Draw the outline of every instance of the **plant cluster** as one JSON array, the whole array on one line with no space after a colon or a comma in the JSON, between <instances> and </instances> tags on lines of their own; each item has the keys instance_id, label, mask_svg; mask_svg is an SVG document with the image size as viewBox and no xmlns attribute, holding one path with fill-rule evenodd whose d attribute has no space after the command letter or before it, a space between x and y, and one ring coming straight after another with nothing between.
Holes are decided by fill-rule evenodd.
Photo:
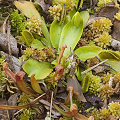
<instances>
[{"instance_id":1,"label":"plant cluster","mask_svg":"<svg viewBox=\"0 0 120 120\"><path fill-rule=\"evenodd\" d=\"M91 115L95 117L93 118L96 120L114 120L112 119L118 120L120 117L120 103L118 102L113 102L108 104L108 109L104 108L98 110L96 109L93 110L92 113L88 114L91 116Z\"/></svg>"},{"instance_id":2,"label":"plant cluster","mask_svg":"<svg viewBox=\"0 0 120 120\"><path fill-rule=\"evenodd\" d=\"M25 14L20 14L19 15L18 10L14 10L14 11L10 13L10 19L11 19L10 23L12 31L14 35L19 35L21 33L19 32L23 32L21 31L25 29L25 25L26 19L24 15ZM16 33L17 31L17 34Z\"/></svg>"},{"instance_id":3,"label":"plant cluster","mask_svg":"<svg viewBox=\"0 0 120 120\"><path fill-rule=\"evenodd\" d=\"M3 98L5 91L6 93L6 90L11 93L15 93L13 92L19 89L18 88L14 86L14 82L9 78L8 77L3 69L2 65L3 63L4 61L5 63L5 59L3 55L1 58L0 56L0 94Z\"/></svg>"},{"instance_id":4,"label":"plant cluster","mask_svg":"<svg viewBox=\"0 0 120 120\"><path fill-rule=\"evenodd\" d=\"M41 36L42 33L41 28L41 22L43 21L41 21L34 16L32 17L26 21L25 25L27 30L28 28L29 30L29 31L37 34Z\"/></svg>"},{"instance_id":5,"label":"plant cluster","mask_svg":"<svg viewBox=\"0 0 120 120\"><path fill-rule=\"evenodd\" d=\"M109 36L109 34L111 30L112 23L111 20L110 20L107 18L102 18L99 20L93 20L91 24L86 28L84 30L81 38L78 44L78 47L80 43L81 45L81 39L83 43L83 41L86 41L87 44L91 44L89 43L93 42L97 45L103 48L106 48L111 45L109 44L112 42L112 38L110 34Z\"/></svg>"},{"instance_id":6,"label":"plant cluster","mask_svg":"<svg viewBox=\"0 0 120 120\"><path fill-rule=\"evenodd\" d=\"M51 61L55 60L56 56L55 55L55 50L53 49L49 46L46 47L41 50L32 48L25 48L27 49L23 51L24 55L23 54L22 59L26 61L27 60L30 58L32 58L39 61L40 62L46 61L47 62L53 62Z\"/></svg>"},{"instance_id":7,"label":"plant cluster","mask_svg":"<svg viewBox=\"0 0 120 120\"><path fill-rule=\"evenodd\" d=\"M117 18L115 19L120 20L120 12L118 12L118 14L117 12L115 16L114 14L114 18Z\"/></svg>"},{"instance_id":8,"label":"plant cluster","mask_svg":"<svg viewBox=\"0 0 120 120\"><path fill-rule=\"evenodd\" d=\"M99 20L95 20L85 28L89 15L87 11L78 12L74 7L76 6L72 0L58 0L53 2L53 5L49 7L49 11L54 20L49 26L50 28L48 29L46 24L34 6L32 2L24 1L20 2L15 0L15 6L24 14L19 14L17 10L11 13L11 24L18 30L16 30L21 37L27 47L23 52L22 60L25 61L22 67L25 72L21 71L17 73L13 73L8 67L8 63L4 62L0 63L0 76L3 81L3 73L6 73L5 77L8 83L12 80L12 83L16 83L17 87L23 92L20 96L18 102L18 106L0 105L0 109L21 109L19 118L22 120L27 120L32 119L40 113L38 107L41 104L37 102L41 99L45 99L46 103L52 101L54 108L60 112L64 117L60 119L72 119L73 117L77 120L83 119L84 120L91 120L95 118L95 120L99 119L103 120L108 118L112 118L116 119L119 118L119 103L111 103L107 105L106 101L113 95L119 92L120 82L120 74L119 72L115 74L112 70L120 71L120 67L116 64L120 62L120 52L111 50L108 50L112 39L110 35L112 23L108 18L103 18ZM101 98L104 102L104 106L108 106L108 109L104 108L98 110L94 109L91 115L89 119L83 115L79 113L79 102L87 102L82 92L86 93L93 94ZM110 68L110 72L104 75L102 73L98 75L90 70L94 68L99 64L103 64L103 68L105 66L104 62L111 65ZM68 92L67 96L64 102L58 102L55 97L57 90L62 87L66 87ZM101 6L112 1L98 1L98 6ZM24 77L27 72L30 81L24 81ZM82 68L83 65L86 70L89 66L90 68L84 72ZM83 0L81 2L78 6L82 7ZM77 44L81 44L79 48L76 47ZM26 22L24 15L28 18ZM79 83L82 83L82 91L80 85ZM67 85L64 84L63 86L63 80ZM77 79L81 80L78 83ZM94 118L91 116L93 114ZM3 85L2 80L1 84ZM87 73L84 75L82 74ZM7 91L11 92L10 90Z\"/></svg>"},{"instance_id":9,"label":"plant cluster","mask_svg":"<svg viewBox=\"0 0 120 120\"><path fill-rule=\"evenodd\" d=\"M75 5L72 0L58 0L60 1L56 1L53 6L51 6L49 7L49 11L50 15L55 19L53 20L57 19L59 22L62 18L64 14L64 18L65 16L65 15L69 13L69 11L73 11L73 10L75 6Z\"/></svg>"}]
</instances>

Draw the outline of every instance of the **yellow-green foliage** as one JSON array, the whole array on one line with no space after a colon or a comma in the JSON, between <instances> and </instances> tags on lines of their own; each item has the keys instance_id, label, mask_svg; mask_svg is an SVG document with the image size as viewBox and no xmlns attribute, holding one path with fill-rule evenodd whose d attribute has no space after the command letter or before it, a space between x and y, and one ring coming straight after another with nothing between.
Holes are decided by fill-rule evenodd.
<instances>
[{"instance_id":1,"label":"yellow-green foliage","mask_svg":"<svg viewBox=\"0 0 120 120\"><path fill-rule=\"evenodd\" d=\"M18 11L19 10L16 10L10 14L10 17L11 21L10 20L11 29L14 35L15 33L15 35L18 34L19 35L21 31L25 29L25 23L26 19L23 14L19 14Z\"/></svg>"},{"instance_id":2,"label":"yellow-green foliage","mask_svg":"<svg viewBox=\"0 0 120 120\"><path fill-rule=\"evenodd\" d=\"M30 96L24 93L23 92L20 96L20 97L17 102L20 103L17 105L21 105L28 104L29 103L31 99L30 100Z\"/></svg>"},{"instance_id":3,"label":"yellow-green foliage","mask_svg":"<svg viewBox=\"0 0 120 120\"><path fill-rule=\"evenodd\" d=\"M98 90L99 92L99 96L104 100L110 97L110 94L111 96L114 92L112 86L109 86L109 84L104 84L106 85L102 85Z\"/></svg>"},{"instance_id":4,"label":"yellow-green foliage","mask_svg":"<svg viewBox=\"0 0 120 120\"><path fill-rule=\"evenodd\" d=\"M84 30L80 40L78 44L78 45L81 44L81 41L84 41L85 44L87 41L87 44L93 43L101 47L106 48L111 45L109 44L112 42L112 38L110 34L109 36L109 33L111 30L112 23L111 20L110 20L107 18L102 18L99 20L93 20L91 24L86 28Z\"/></svg>"},{"instance_id":5,"label":"yellow-green foliage","mask_svg":"<svg viewBox=\"0 0 120 120\"><path fill-rule=\"evenodd\" d=\"M27 107L29 108L22 109L21 113L18 117L21 119L19 120L29 120L35 118L33 117L37 115L39 110L37 109L39 108L33 107ZM24 93L23 92L20 96L20 97L17 102L18 102L19 107L20 105L24 105L30 103L31 100L32 102L33 98L30 98L32 97ZM39 106L39 105L38 104L38 106Z\"/></svg>"},{"instance_id":6,"label":"yellow-green foliage","mask_svg":"<svg viewBox=\"0 0 120 120\"><path fill-rule=\"evenodd\" d=\"M89 87L88 91L91 95L92 94L98 95L99 94L98 89L99 89L101 85L101 81L100 77L93 75L91 75L89 82Z\"/></svg>"},{"instance_id":7,"label":"yellow-green foliage","mask_svg":"<svg viewBox=\"0 0 120 120\"><path fill-rule=\"evenodd\" d=\"M56 1L54 4L54 5L49 7L49 11L50 15L55 19L53 20L58 19L56 20L60 21L62 13L62 12L65 4L65 13L69 13L68 12L73 10L75 5L72 0L58 0L60 1Z\"/></svg>"},{"instance_id":8,"label":"yellow-green foliage","mask_svg":"<svg viewBox=\"0 0 120 120\"><path fill-rule=\"evenodd\" d=\"M37 49L38 50L31 48L27 48L26 51L25 49L23 53L25 54L22 56L23 61L24 60L26 60L30 58L30 57L39 61L42 62L42 61L51 62L56 58L55 54L55 50L48 46L42 49L43 50L39 50Z\"/></svg>"},{"instance_id":9,"label":"yellow-green foliage","mask_svg":"<svg viewBox=\"0 0 120 120\"><path fill-rule=\"evenodd\" d=\"M118 102L113 102L108 105L108 110L109 108L111 115L112 113L112 116L116 117L118 120L120 117L120 103Z\"/></svg>"},{"instance_id":10,"label":"yellow-green foliage","mask_svg":"<svg viewBox=\"0 0 120 120\"><path fill-rule=\"evenodd\" d=\"M59 5L63 6L65 4L66 13L67 12L72 11L73 10L75 5L72 0L60 0L56 3Z\"/></svg>"},{"instance_id":11,"label":"yellow-green foliage","mask_svg":"<svg viewBox=\"0 0 120 120\"><path fill-rule=\"evenodd\" d=\"M5 58L3 55L0 59L0 96L1 94L3 98L4 93L6 90L11 93L15 93L14 92L15 89L16 91L17 87L14 87L14 82L9 78L8 77L3 69L2 65L5 60Z\"/></svg>"},{"instance_id":12,"label":"yellow-green foliage","mask_svg":"<svg viewBox=\"0 0 120 120\"><path fill-rule=\"evenodd\" d=\"M36 33L41 36L42 33L41 28L41 22L43 21L41 21L34 16L32 17L26 21L26 28L30 30L32 32Z\"/></svg>"},{"instance_id":13,"label":"yellow-green foliage","mask_svg":"<svg viewBox=\"0 0 120 120\"><path fill-rule=\"evenodd\" d=\"M91 29L93 32L93 34L100 34L104 32L105 31L106 32L110 32L111 30L112 23L111 20L110 20L107 18L102 18L99 20L95 20L92 22L93 23L89 25Z\"/></svg>"},{"instance_id":14,"label":"yellow-green foliage","mask_svg":"<svg viewBox=\"0 0 120 120\"><path fill-rule=\"evenodd\" d=\"M25 109L21 112L24 112L19 116L20 120L30 120L30 116L33 114L27 109Z\"/></svg>"},{"instance_id":15,"label":"yellow-green foliage","mask_svg":"<svg viewBox=\"0 0 120 120\"><path fill-rule=\"evenodd\" d=\"M62 10L62 6L58 5L54 5L53 7L51 6L49 7L49 11L50 15L55 19L53 20L57 19L59 22L60 20Z\"/></svg>"},{"instance_id":16,"label":"yellow-green foliage","mask_svg":"<svg viewBox=\"0 0 120 120\"><path fill-rule=\"evenodd\" d=\"M116 13L116 15L114 17L118 20L120 20L120 12Z\"/></svg>"},{"instance_id":17,"label":"yellow-green foliage","mask_svg":"<svg viewBox=\"0 0 120 120\"><path fill-rule=\"evenodd\" d=\"M108 104L108 109L104 108L98 110L96 109L93 110L92 113L91 113L87 116L94 116L94 119L97 120L118 120L120 117L120 103L118 102L113 102Z\"/></svg>"},{"instance_id":18,"label":"yellow-green foliage","mask_svg":"<svg viewBox=\"0 0 120 120\"><path fill-rule=\"evenodd\" d=\"M112 2L114 0L99 0L97 4L97 6L101 7L108 3Z\"/></svg>"},{"instance_id":19,"label":"yellow-green foliage","mask_svg":"<svg viewBox=\"0 0 120 120\"><path fill-rule=\"evenodd\" d=\"M112 43L112 39L111 34L110 36L108 32L103 32L103 34L102 34L97 38L94 39L94 40L97 44L99 46L105 48L108 46L110 46L111 41Z\"/></svg>"},{"instance_id":20,"label":"yellow-green foliage","mask_svg":"<svg viewBox=\"0 0 120 120\"><path fill-rule=\"evenodd\" d=\"M118 72L114 77L113 79L115 83L120 82L120 72Z\"/></svg>"},{"instance_id":21,"label":"yellow-green foliage","mask_svg":"<svg viewBox=\"0 0 120 120\"><path fill-rule=\"evenodd\" d=\"M88 90L89 94L93 94L98 95L99 94L98 89L99 89L101 85L101 81L100 77L94 75L93 76L91 72L90 72L86 73L86 74L83 80L82 81L82 90L83 92L87 92Z\"/></svg>"},{"instance_id":22,"label":"yellow-green foliage","mask_svg":"<svg viewBox=\"0 0 120 120\"><path fill-rule=\"evenodd\" d=\"M109 119L110 115L110 113L108 109L104 108L103 108L99 110L100 112L100 118L101 120L105 120Z\"/></svg>"},{"instance_id":23,"label":"yellow-green foliage","mask_svg":"<svg viewBox=\"0 0 120 120\"><path fill-rule=\"evenodd\" d=\"M104 74L102 78L103 80L103 84L107 84L106 83L108 84L111 76L112 78L113 76L113 75L109 73L105 74Z\"/></svg>"}]
</instances>

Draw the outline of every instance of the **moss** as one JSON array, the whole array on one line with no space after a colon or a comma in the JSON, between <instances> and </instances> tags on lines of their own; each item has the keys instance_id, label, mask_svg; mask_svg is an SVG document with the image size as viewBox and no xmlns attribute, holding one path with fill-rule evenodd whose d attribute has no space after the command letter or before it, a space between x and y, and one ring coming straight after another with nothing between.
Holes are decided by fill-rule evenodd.
<instances>
[{"instance_id":1,"label":"moss","mask_svg":"<svg viewBox=\"0 0 120 120\"><path fill-rule=\"evenodd\" d=\"M23 32L21 31L25 29L25 23L26 19L23 14L19 14L18 11L19 10L13 10L15 11L10 13L10 17L11 21L10 22L11 28L13 35L20 35L20 32Z\"/></svg>"},{"instance_id":2,"label":"moss","mask_svg":"<svg viewBox=\"0 0 120 120\"><path fill-rule=\"evenodd\" d=\"M93 32L93 34L100 34L104 32L110 32L111 30L112 23L111 20L110 20L107 18L102 18L99 20L94 20L90 26L90 27Z\"/></svg>"},{"instance_id":3,"label":"moss","mask_svg":"<svg viewBox=\"0 0 120 120\"><path fill-rule=\"evenodd\" d=\"M95 43L99 46L105 48L108 46L110 46L111 41L112 43L112 39L111 35L108 34L108 32L103 32L103 34L102 34L97 38L94 39Z\"/></svg>"},{"instance_id":4,"label":"moss","mask_svg":"<svg viewBox=\"0 0 120 120\"><path fill-rule=\"evenodd\" d=\"M101 85L101 80L99 76L92 75L90 78L89 85L89 87L88 91L91 95L92 94L98 95L99 93L98 89L100 88L102 84Z\"/></svg>"},{"instance_id":5,"label":"moss","mask_svg":"<svg viewBox=\"0 0 120 120\"><path fill-rule=\"evenodd\" d=\"M118 120L120 117L120 103L118 102L113 102L108 104L108 109L104 108L98 110L96 109L93 110L92 113L88 114L88 116L92 116L90 115L94 116L94 119L97 120Z\"/></svg>"},{"instance_id":6,"label":"moss","mask_svg":"<svg viewBox=\"0 0 120 120\"><path fill-rule=\"evenodd\" d=\"M53 7L51 6L49 7L49 11L50 15L55 19L53 20L57 19L59 22L60 20L62 9L63 8L59 5L54 5Z\"/></svg>"},{"instance_id":7,"label":"moss","mask_svg":"<svg viewBox=\"0 0 120 120\"><path fill-rule=\"evenodd\" d=\"M112 114L112 116L116 117L118 120L120 117L120 103L118 102L111 102L113 103L109 103L108 108L109 109L111 114Z\"/></svg>"},{"instance_id":8,"label":"moss","mask_svg":"<svg viewBox=\"0 0 120 120\"><path fill-rule=\"evenodd\" d=\"M81 46L81 44L85 45L89 44L89 46L92 42L92 44L96 44L101 47L106 48L111 45L109 44L112 42L112 38L110 34L109 36L109 32L111 32L111 28L112 24L111 20L110 20L107 18L102 18L99 20L93 20L91 24L86 28L84 30L80 40L78 43L78 46Z\"/></svg>"},{"instance_id":9,"label":"moss","mask_svg":"<svg viewBox=\"0 0 120 120\"><path fill-rule=\"evenodd\" d=\"M91 73L91 72L90 72L86 73L86 74L83 80L82 81L82 90L83 92L87 92L87 90L89 94L91 94L98 95L99 93L98 89L99 89L102 84L101 85L101 80L99 76L96 76Z\"/></svg>"},{"instance_id":10,"label":"moss","mask_svg":"<svg viewBox=\"0 0 120 120\"><path fill-rule=\"evenodd\" d=\"M39 61L42 62L42 61L51 62L56 58L55 54L55 50L53 49L49 46L46 47L41 50L30 48L28 48L22 52L25 54L21 57L22 60L26 60L30 58L30 57Z\"/></svg>"},{"instance_id":11,"label":"moss","mask_svg":"<svg viewBox=\"0 0 120 120\"><path fill-rule=\"evenodd\" d=\"M17 117L21 119L19 120L29 120L34 118L38 115L36 114L39 114L39 108L34 105L34 106L29 107L21 110L21 114ZM30 103L31 100L32 102L33 98L32 97L24 93L23 92L20 96L20 97L17 102L18 102L19 107L20 105L24 105ZM36 105L39 106L41 105ZM37 102L36 104L38 104Z\"/></svg>"},{"instance_id":12,"label":"moss","mask_svg":"<svg viewBox=\"0 0 120 120\"><path fill-rule=\"evenodd\" d=\"M97 6L101 7L108 3L112 2L112 0L99 0L97 4Z\"/></svg>"},{"instance_id":13,"label":"moss","mask_svg":"<svg viewBox=\"0 0 120 120\"><path fill-rule=\"evenodd\" d=\"M120 12L116 13L117 14L113 17L116 18L118 20L120 20Z\"/></svg>"},{"instance_id":14,"label":"moss","mask_svg":"<svg viewBox=\"0 0 120 120\"><path fill-rule=\"evenodd\" d=\"M120 72L118 72L114 77L113 79L115 83L120 82Z\"/></svg>"},{"instance_id":15,"label":"moss","mask_svg":"<svg viewBox=\"0 0 120 120\"><path fill-rule=\"evenodd\" d=\"M56 1L53 6L51 6L49 7L49 11L50 15L55 19L53 20L58 19L56 20L60 21L63 13L62 12L64 8L64 4L65 6L65 15L67 13L68 15L69 11L72 11L74 9L75 5L72 0L58 0L60 1Z\"/></svg>"},{"instance_id":16,"label":"moss","mask_svg":"<svg viewBox=\"0 0 120 120\"><path fill-rule=\"evenodd\" d=\"M109 86L109 84L104 84L106 85L102 85L98 90L100 94L98 95L104 100L110 98L110 94L111 96L114 92L112 86Z\"/></svg>"},{"instance_id":17,"label":"moss","mask_svg":"<svg viewBox=\"0 0 120 120\"><path fill-rule=\"evenodd\" d=\"M30 32L36 33L37 34L41 36L42 34L41 25L41 21L34 16L32 17L26 21L26 28L30 30Z\"/></svg>"},{"instance_id":18,"label":"moss","mask_svg":"<svg viewBox=\"0 0 120 120\"><path fill-rule=\"evenodd\" d=\"M103 84L107 84L106 83L108 84L111 77L113 77L113 74L107 73L108 74L104 74L102 78L103 82Z\"/></svg>"},{"instance_id":19,"label":"moss","mask_svg":"<svg viewBox=\"0 0 120 120\"><path fill-rule=\"evenodd\" d=\"M5 56L2 56L0 59L0 94L3 98L4 93L6 92L10 93L14 93L14 90L15 92L18 88L14 86L14 84L13 80L12 80L6 75L5 70L4 72L2 65L4 61L5 63Z\"/></svg>"}]
</instances>

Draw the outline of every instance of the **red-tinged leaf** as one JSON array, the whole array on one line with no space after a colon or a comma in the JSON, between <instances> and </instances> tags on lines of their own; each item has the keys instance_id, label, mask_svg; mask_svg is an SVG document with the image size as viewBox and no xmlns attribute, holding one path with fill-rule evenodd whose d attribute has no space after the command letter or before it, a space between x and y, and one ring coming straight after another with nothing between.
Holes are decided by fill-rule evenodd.
<instances>
[{"instance_id":1,"label":"red-tinged leaf","mask_svg":"<svg viewBox=\"0 0 120 120\"><path fill-rule=\"evenodd\" d=\"M64 108L68 110L66 111L65 111L60 108L55 104L53 102L53 105L56 109L57 110L63 115L67 117L73 118L71 117L74 117L78 112L78 107L76 110L76 106L74 110L73 106L75 105L73 105L70 112L70 109L66 108L68 107L62 104L61 107L65 107ZM72 110L72 108L73 108L73 109Z\"/></svg>"},{"instance_id":2,"label":"red-tinged leaf","mask_svg":"<svg viewBox=\"0 0 120 120\"><path fill-rule=\"evenodd\" d=\"M16 82L15 75L8 67L8 63L4 62L3 64L3 68L7 75L15 82Z\"/></svg>"},{"instance_id":3,"label":"red-tinged leaf","mask_svg":"<svg viewBox=\"0 0 120 120\"><path fill-rule=\"evenodd\" d=\"M18 106L14 106L4 105L0 105L0 109L2 109L12 110L17 109L22 109L30 106L30 104L24 104L26 105Z\"/></svg>"},{"instance_id":4,"label":"red-tinged leaf","mask_svg":"<svg viewBox=\"0 0 120 120\"><path fill-rule=\"evenodd\" d=\"M40 86L34 76L36 75L34 74L33 74L30 79L32 87L37 93L42 94L43 94L43 92L40 87Z\"/></svg>"},{"instance_id":5,"label":"red-tinged leaf","mask_svg":"<svg viewBox=\"0 0 120 120\"><path fill-rule=\"evenodd\" d=\"M76 120L88 120L88 118L83 115L78 113L75 117Z\"/></svg>"},{"instance_id":6,"label":"red-tinged leaf","mask_svg":"<svg viewBox=\"0 0 120 120\"><path fill-rule=\"evenodd\" d=\"M18 72L15 76L16 81L17 85L22 92L23 90L23 92L32 96L37 97L38 96L35 91L34 91L28 86L27 85L24 81L23 78L25 74L25 73L21 71L22 72Z\"/></svg>"},{"instance_id":7,"label":"red-tinged leaf","mask_svg":"<svg viewBox=\"0 0 120 120\"><path fill-rule=\"evenodd\" d=\"M59 65L57 65L55 66L56 72L52 78L47 81L49 82L56 82L57 81L62 77L64 70L63 66Z\"/></svg>"},{"instance_id":8,"label":"red-tinged leaf","mask_svg":"<svg viewBox=\"0 0 120 120\"><path fill-rule=\"evenodd\" d=\"M63 110L53 103L53 105L55 108L55 109L59 111L62 115L67 116L67 115L66 111Z\"/></svg>"}]
</instances>

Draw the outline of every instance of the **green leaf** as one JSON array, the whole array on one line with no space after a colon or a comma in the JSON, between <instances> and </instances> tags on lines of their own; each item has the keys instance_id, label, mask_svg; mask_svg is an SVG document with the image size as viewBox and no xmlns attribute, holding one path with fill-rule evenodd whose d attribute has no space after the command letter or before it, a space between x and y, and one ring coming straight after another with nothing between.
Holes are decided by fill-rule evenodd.
<instances>
[{"instance_id":1,"label":"green leaf","mask_svg":"<svg viewBox=\"0 0 120 120\"><path fill-rule=\"evenodd\" d=\"M14 3L17 8L18 9L26 16L30 18L34 16L41 21L42 21L41 28L44 35L50 45L51 45L50 40L50 35L47 28L45 23L42 19L39 13L34 6L35 5L31 2L27 1L15 1Z\"/></svg>"},{"instance_id":2,"label":"green leaf","mask_svg":"<svg viewBox=\"0 0 120 120\"><path fill-rule=\"evenodd\" d=\"M110 59L104 63L108 63L106 64L110 65L116 70L119 72L120 72L120 61L113 59Z\"/></svg>"},{"instance_id":3,"label":"green leaf","mask_svg":"<svg viewBox=\"0 0 120 120\"><path fill-rule=\"evenodd\" d=\"M38 61L31 58L25 62L26 63L22 65L24 66L22 66L24 71L29 75L30 78L32 74L35 74L35 78L38 79L43 79L47 77L52 71L53 69L51 64L47 62L38 62Z\"/></svg>"},{"instance_id":4,"label":"green leaf","mask_svg":"<svg viewBox=\"0 0 120 120\"><path fill-rule=\"evenodd\" d=\"M62 24L59 24L61 23L56 20L54 20L51 25L50 32L50 36L51 42L54 48L55 47L58 51L59 42L62 30L66 23Z\"/></svg>"},{"instance_id":5,"label":"green leaf","mask_svg":"<svg viewBox=\"0 0 120 120\"><path fill-rule=\"evenodd\" d=\"M30 18L33 16L37 17L36 18L41 20L41 17L39 13L34 6L32 2L26 1L15 1L14 3L17 8L18 9L26 16Z\"/></svg>"},{"instance_id":6,"label":"green leaf","mask_svg":"<svg viewBox=\"0 0 120 120\"><path fill-rule=\"evenodd\" d=\"M109 59L105 62L110 65L116 70L120 72L120 52L119 51L105 50L103 51L101 51L98 56L99 56L99 58L103 60L107 59Z\"/></svg>"},{"instance_id":7,"label":"green leaf","mask_svg":"<svg viewBox=\"0 0 120 120\"><path fill-rule=\"evenodd\" d=\"M70 48L73 49L74 49L78 42L82 34L83 30L83 21L81 17L80 16L79 12L75 12L77 13L73 16L72 20L65 25L62 31L59 44L59 48L62 48L62 45L65 44L67 45L67 49L66 47L64 54L65 55L68 57L70 54Z\"/></svg>"},{"instance_id":8,"label":"green leaf","mask_svg":"<svg viewBox=\"0 0 120 120\"><path fill-rule=\"evenodd\" d=\"M79 48L75 50L75 54L79 57L80 60L85 61L90 58L97 56L102 50L102 48L95 46L82 46L84 47L79 47Z\"/></svg>"},{"instance_id":9,"label":"green leaf","mask_svg":"<svg viewBox=\"0 0 120 120\"><path fill-rule=\"evenodd\" d=\"M113 59L120 60L120 52L118 50L117 52L110 50L103 50L105 51L101 51L99 54L99 57L102 59Z\"/></svg>"},{"instance_id":10,"label":"green leaf","mask_svg":"<svg viewBox=\"0 0 120 120\"><path fill-rule=\"evenodd\" d=\"M83 80L82 81L82 89L83 93L87 92L89 87L90 76L93 74L90 72L89 72L87 73L86 74Z\"/></svg>"},{"instance_id":11,"label":"green leaf","mask_svg":"<svg viewBox=\"0 0 120 120\"><path fill-rule=\"evenodd\" d=\"M30 46L33 41L34 41L34 38L32 34L30 34L32 33L27 30L23 30L22 33L21 33L24 41L27 46Z\"/></svg>"},{"instance_id":12,"label":"green leaf","mask_svg":"<svg viewBox=\"0 0 120 120\"><path fill-rule=\"evenodd\" d=\"M89 12L87 11L83 11L81 12L80 13L81 18L82 16L83 22L83 27L85 27L87 22L89 18Z\"/></svg>"},{"instance_id":13,"label":"green leaf","mask_svg":"<svg viewBox=\"0 0 120 120\"><path fill-rule=\"evenodd\" d=\"M40 40L35 39L34 40L31 44L31 48L32 47L35 49L39 49L40 50L46 47L39 41Z\"/></svg>"}]
</instances>

